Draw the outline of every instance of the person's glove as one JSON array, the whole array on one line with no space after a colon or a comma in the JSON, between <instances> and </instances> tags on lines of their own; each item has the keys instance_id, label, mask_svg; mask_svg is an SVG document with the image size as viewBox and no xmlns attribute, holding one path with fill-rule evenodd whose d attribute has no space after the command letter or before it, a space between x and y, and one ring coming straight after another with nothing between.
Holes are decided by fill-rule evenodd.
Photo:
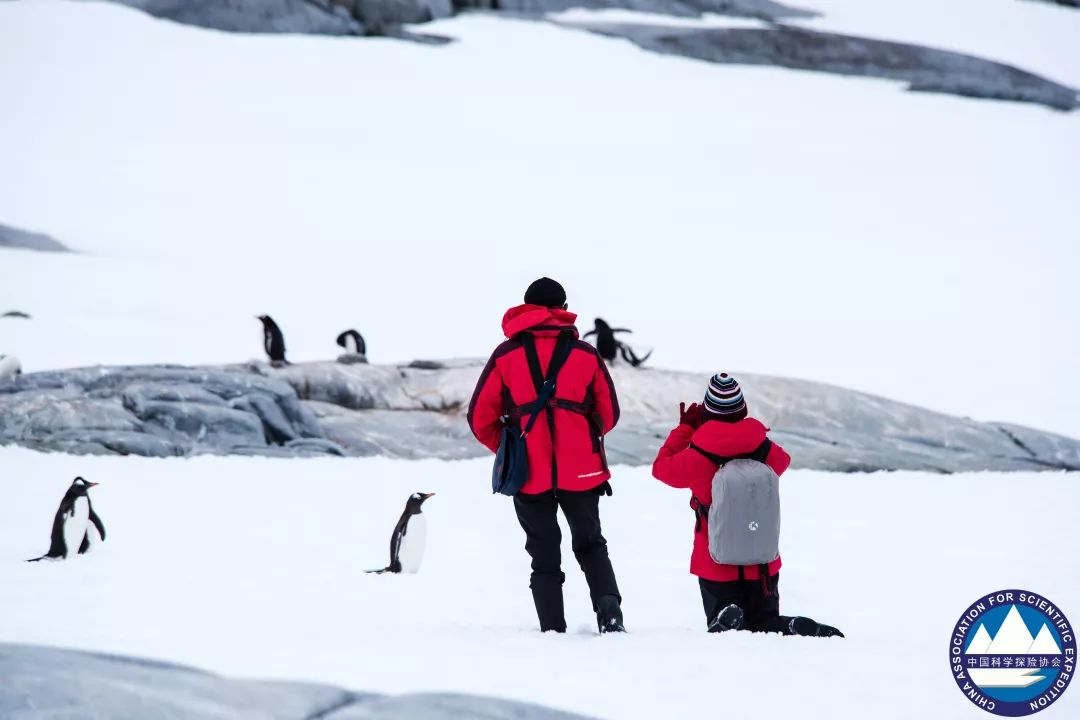
<instances>
[{"instance_id":1,"label":"person's glove","mask_svg":"<svg viewBox=\"0 0 1080 720\"><path fill-rule=\"evenodd\" d=\"M684 403L680 403L680 424L685 424L696 430L701 424L703 419L702 415L703 409L698 403L693 403L687 408Z\"/></svg>"}]
</instances>

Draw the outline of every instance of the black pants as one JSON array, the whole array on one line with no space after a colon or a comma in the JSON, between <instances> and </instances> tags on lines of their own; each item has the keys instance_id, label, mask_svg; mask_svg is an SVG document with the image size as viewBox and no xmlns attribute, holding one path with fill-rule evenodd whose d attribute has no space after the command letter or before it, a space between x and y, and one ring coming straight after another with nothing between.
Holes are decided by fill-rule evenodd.
<instances>
[{"instance_id":1,"label":"black pants","mask_svg":"<svg viewBox=\"0 0 1080 720\"><path fill-rule=\"evenodd\" d=\"M571 492L562 490L556 495L552 492L530 495L520 493L513 497L518 520L526 534L526 550L532 558L531 588L542 631L552 630L561 632L566 630L563 606L562 587L565 577L561 569L561 534L557 519L557 508L561 507L572 535L572 549L588 583L594 611L600 598L608 594L621 599L601 528L598 491Z\"/></svg>"},{"instance_id":2,"label":"black pants","mask_svg":"<svg viewBox=\"0 0 1080 720\"><path fill-rule=\"evenodd\" d=\"M779 573L763 583L761 579L720 582L699 578L699 582L707 624L711 622L722 609L732 604L739 606L744 612L744 628L756 632L778 632L787 635L792 634L789 627L792 617L779 615L779 595L778 591Z\"/></svg>"}]
</instances>

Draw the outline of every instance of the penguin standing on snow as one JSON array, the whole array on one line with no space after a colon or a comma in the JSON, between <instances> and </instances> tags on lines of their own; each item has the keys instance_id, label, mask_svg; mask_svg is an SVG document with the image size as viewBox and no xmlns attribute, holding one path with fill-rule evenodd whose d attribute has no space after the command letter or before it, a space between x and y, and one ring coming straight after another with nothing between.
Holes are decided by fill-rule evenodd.
<instances>
[{"instance_id":1,"label":"penguin standing on snow","mask_svg":"<svg viewBox=\"0 0 1080 720\"><path fill-rule=\"evenodd\" d=\"M289 364L285 357L285 344L282 331L271 317L267 315L261 315L257 318L262 322L264 333L264 348L273 366L278 367Z\"/></svg>"},{"instance_id":2,"label":"penguin standing on snow","mask_svg":"<svg viewBox=\"0 0 1080 720\"><path fill-rule=\"evenodd\" d=\"M426 538L426 520L423 515L421 507L426 500L434 495L434 493L415 493L409 497L405 508L393 532L390 542L390 563L385 569L369 571L381 574L386 572L397 573L414 573L418 572L422 559Z\"/></svg>"},{"instance_id":3,"label":"penguin standing on snow","mask_svg":"<svg viewBox=\"0 0 1080 720\"><path fill-rule=\"evenodd\" d=\"M105 528L100 518L93 509L88 493L89 489L99 483L88 482L83 477L76 477L64 496L55 515L52 528L50 548L46 554L27 561L32 563L46 558L53 559L66 559L77 553L84 554L92 547L105 539Z\"/></svg>"}]
</instances>

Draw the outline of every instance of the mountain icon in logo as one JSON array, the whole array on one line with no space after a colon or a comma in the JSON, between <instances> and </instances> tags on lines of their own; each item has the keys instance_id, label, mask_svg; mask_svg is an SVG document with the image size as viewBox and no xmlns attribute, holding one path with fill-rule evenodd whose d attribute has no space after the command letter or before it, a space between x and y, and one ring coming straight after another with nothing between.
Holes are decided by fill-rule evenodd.
<instances>
[{"instance_id":1,"label":"mountain icon in logo","mask_svg":"<svg viewBox=\"0 0 1080 720\"><path fill-rule=\"evenodd\" d=\"M1062 652L1045 621L1037 635L1033 637L1016 606L1012 604L1004 621L995 636L991 637L984 624L979 626L964 655L999 656L1014 658L1030 655L1058 655ZM1010 667L970 668L971 681L983 688L1024 688L1046 679L1039 668Z\"/></svg>"}]
</instances>

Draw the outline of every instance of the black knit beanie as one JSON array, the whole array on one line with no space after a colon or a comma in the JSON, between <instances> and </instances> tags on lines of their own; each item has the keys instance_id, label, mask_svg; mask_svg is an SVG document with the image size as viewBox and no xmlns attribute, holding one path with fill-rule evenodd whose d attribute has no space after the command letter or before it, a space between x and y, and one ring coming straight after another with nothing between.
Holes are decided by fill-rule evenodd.
<instances>
[{"instance_id":1,"label":"black knit beanie","mask_svg":"<svg viewBox=\"0 0 1080 720\"><path fill-rule=\"evenodd\" d=\"M562 307L567 301L565 290L558 282L546 277L542 277L531 284L526 291L524 297L524 303L551 308Z\"/></svg>"}]
</instances>

